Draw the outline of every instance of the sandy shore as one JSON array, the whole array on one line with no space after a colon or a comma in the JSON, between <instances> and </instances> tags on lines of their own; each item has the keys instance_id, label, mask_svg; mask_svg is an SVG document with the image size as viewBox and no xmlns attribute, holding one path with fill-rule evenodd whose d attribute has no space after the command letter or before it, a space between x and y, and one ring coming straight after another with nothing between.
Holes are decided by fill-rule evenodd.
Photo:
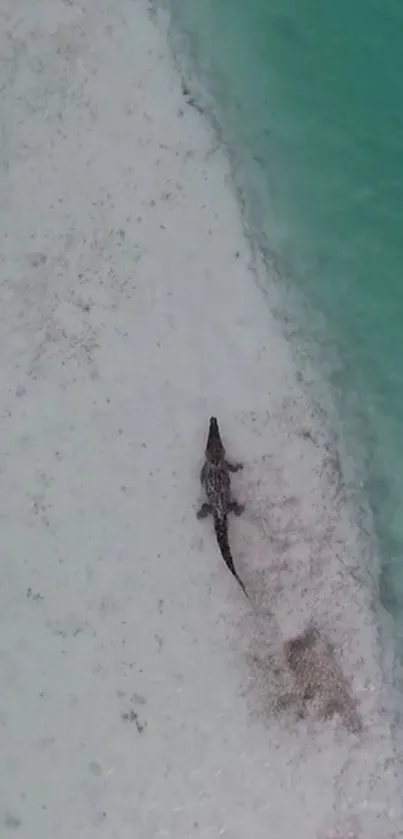
<instances>
[{"instance_id":1,"label":"sandy shore","mask_svg":"<svg viewBox=\"0 0 403 839\"><path fill-rule=\"evenodd\" d=\"M5 0L2 11L1 52L2 142L0 372L2 403L1 503L3 562L1 579L0 820L2 834L28 839L125 838L330 839L388 839L401 835L401 779L390 728L389 670L381 660L366 549L352 520L336 454L300 390L289 351L256 286L237 206L228 184L229 167L207 123L184 99L163 34L148 17L146 2L127 0ZM283 644L312 621L333 644L335 658L357 706L362 728L351 732L342 716L324 722L315 715L315 703L301 720L293 703L296 686L283 655ZM209 415L218 415L229 456L246 464L233 483L246 514L230 523L235 562L252 596L250 607L217 553L211 523L194 517L201 496L198 478Z\"/></svg>"}]
</instances>

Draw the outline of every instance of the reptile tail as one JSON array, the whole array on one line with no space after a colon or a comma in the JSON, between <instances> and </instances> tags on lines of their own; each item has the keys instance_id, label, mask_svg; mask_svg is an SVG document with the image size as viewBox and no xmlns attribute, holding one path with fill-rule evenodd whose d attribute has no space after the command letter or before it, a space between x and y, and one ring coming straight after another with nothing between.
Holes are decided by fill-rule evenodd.
<instances>
[{"instance_id":1,"label":"reptile tail","mask_svg":"<svg viewBox=\"0 0 403 839\"><path fill-rule=\"evenodd\" d=\"M219 548L223 558L228 568L244 592L248 597L246 589L235 568L228 540L228 528L227 517L222 519L217 516L214 516L214 528Z\"/></svg>"},{"instance_id":2,"label":"reptile tail","mask_svg":"<svg viewBox=\"0 0 403 839\"><path fill-rule=\"evenodd\" d=\"M221 440L218 423L216 417L210 417L209 430L206 448L206 459L213 464L219 464L224 456L224 447Z\"/></svg>"}]
</instances>

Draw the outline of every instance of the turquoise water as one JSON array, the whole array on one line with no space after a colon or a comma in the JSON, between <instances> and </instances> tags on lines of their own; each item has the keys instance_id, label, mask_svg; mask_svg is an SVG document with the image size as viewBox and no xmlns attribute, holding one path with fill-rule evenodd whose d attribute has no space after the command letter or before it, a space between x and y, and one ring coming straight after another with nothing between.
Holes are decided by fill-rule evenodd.
<instances>
[{"instance_id":1,"label":"turquoise water","mask_svg":"<svg viewBox=\"0 0 403 839\"><path fill-rule=\"evenodd\" d=\"M219 116L233 149L238 149L240 166L249 191L249 213L253 226L276 257L279 272L298 292L304 308L303 328L319 344L326 372L349 436L359 442L365 461L366 486L379 538L383 567L381 587L384 604L403 617L403 86L403 5L397 0L339 0L338 4L317 0L169 0L175 30L186 34L196 72L217 103Z\"/></svg>"}]
</instances>

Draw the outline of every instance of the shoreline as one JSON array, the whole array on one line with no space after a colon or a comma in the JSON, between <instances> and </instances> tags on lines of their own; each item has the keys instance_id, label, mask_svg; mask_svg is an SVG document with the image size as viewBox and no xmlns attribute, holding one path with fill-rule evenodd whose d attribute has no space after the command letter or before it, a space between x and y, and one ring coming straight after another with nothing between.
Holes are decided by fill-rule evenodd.
<instances>
[{"instance_id":1,"label":"shoreline","mask_svg":"<svg viewBox=\"0 0 403 839\"><path fill-rule=\"evenodd\" d=\"M391 839L401 834L401 785L370 584L361 577L365 555L338 472L337 458L298 384L289 348L253 281L252 256L229 182L230 166L205 119L185 103L163 33L148 17L146 2L94 0L57 6L44 0L35 15L20 17L10 2L4 36L9 50L3 85L7 131L4 180L2 294L3 491L4 543L9 560L3 579L2 637L8 639L2 666L6 806L0 820L24 839L105 836L186 839L190 836L267 837L268 824L277 838ZM299 723L276 709L288 676L281 658L282 645L314 619L335 646L363 716L363 735L349 734L342 724L307 718ZM234 485L246 515L230 524L235 563L254 597L255 609L248 608L219 558L210 526L194 519L200 493L198 474L209 414L217 414L229 456L246 462Z\"/></svg>"},{"instance_id":2,"label":"shoreline","mask_svg":"<svg viewBox=\"0 0 403 839\"><path fill-rule=\"evenodd\" d=\"M238 205L243 231L251 256L249 267L261 297L265 299L276 330L285 341L291 356L291 365L294 369L296 386L313 415L313 423L318 429L324 448L332 450L336 473L343 478L350 508L362 545L362 553L372 558L360 572L366 577L365 584L375 592L379 601L376 611L376 621L386 639L381 648L386 649L390 672L399 670L398 681L403 684L400 665L396 659L393 644L395 638L394 619L379 599L379 579L382 571L378 551L380 547L366 490L367 475L364 464L365 457L356 440L355 452L350 445L347 449L340 413L335 403L334 394L327 384L319 360L324 323L315 325L315 338L306 334L307 327L289 320L291 315L307 304L302 302L296 289L287 286L286 290L278 288L282 281L275 253L270 251L265 236L251 226L250 219L252 196L248 194L248 187L240 161L246 154L235 149L220 120L212 94L204 87L193 66L189 34L182 33L177 22L173 22L169 9L169 0L152 0L151 18L161 33L168 41L187 105L195 109L209 125L218 145L224 152L230 171L226 180ZM305 319L314 315L310 310L304 313Z\"/></svg>"}]
</instances>

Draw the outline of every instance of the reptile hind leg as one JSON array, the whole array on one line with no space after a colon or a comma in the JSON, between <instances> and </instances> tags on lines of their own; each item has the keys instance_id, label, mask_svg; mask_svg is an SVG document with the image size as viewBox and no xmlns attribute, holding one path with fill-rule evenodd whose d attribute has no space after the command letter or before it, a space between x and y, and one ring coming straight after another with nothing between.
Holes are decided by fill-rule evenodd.
<instances>
[{"instance_id":1,"label":"reptile hind leg","mask_svg":"<svg viewBox=\"0 0 403 839\"><path fill-rule=\"evenodd\" d=\"M237 516L241 516L245 509L244 505L238 503L238 502L234 500L232 501L231 501L228 508L230 512L234 513Z\"/></svg>"},{"instance_id":2,"label":"reptile hind leg","mask_svg":"<svg viewBox=\"0 0 403 839\"><path fill-rule=\"evenodd\" d=\"M207 517L208 515L212 513L212 508L210 504L206 502L205 502L197 512L196 515L198 519L203 519Z\"/></svg>"}]
</instances>

